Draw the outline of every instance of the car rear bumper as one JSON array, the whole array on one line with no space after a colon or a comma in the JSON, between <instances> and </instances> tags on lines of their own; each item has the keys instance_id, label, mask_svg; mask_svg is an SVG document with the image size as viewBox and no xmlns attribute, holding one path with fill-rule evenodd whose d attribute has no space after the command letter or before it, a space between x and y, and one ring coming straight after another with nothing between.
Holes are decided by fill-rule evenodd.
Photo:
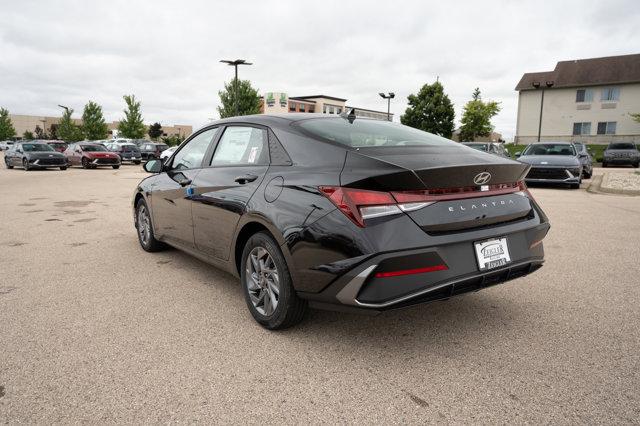
<instances>
[{"instance_id":1,"label":"car rear bumper","mask_svg":"<svg viewBox=\"0 0 640 426\"><path fill-rule=\"evenodd\" d=\"M546 235L549 229L549 223L543 222L534 227L506 234L496 233L495 238L506 237L511 259L510 263L492 270L480 270L476 257L474 245L478 241L471 232L468 240L425 248L377 254L367 259L337 279L320 293L309 293L299 292L300 297L307 299L312 306L326 309L368 311L379 312L431 301L446 299L453 296L481 289L527 275L541 267L544 261L544 253L541 241ZM379 276L381 270L395 269L414 270L421 268L426 270L436 265L445 265L447 268L435 268L427 272L396 276Z\"/></svg>"}]
</instances>

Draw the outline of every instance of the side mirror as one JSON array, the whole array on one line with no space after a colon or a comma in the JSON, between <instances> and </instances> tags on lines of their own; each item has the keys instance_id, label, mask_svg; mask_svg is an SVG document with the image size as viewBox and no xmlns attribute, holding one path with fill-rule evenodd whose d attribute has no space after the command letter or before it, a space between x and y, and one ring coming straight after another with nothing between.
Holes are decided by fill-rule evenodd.
<instances>
[{"instance_id":1,"label":"side mirror","mask_svg":"<svg viewBox=\"0 0 640 426\"><path fill-rule=\"evenodd\" d=\"M521 156L522 152L520 151L517 152L513 155L517 158Z\"/></svg>"},{"instance_id":2,"label":"side mirror","mask_svg":"<svg viewBox=\"0 0 640 426\"><path fill-rule=\"evenodd\" d=\"M149 173L158 173L162 172L163 166L162 162L159 160L155 160L155 159L147 162L144 166L143 169Z\"/></svg>"}]
</instances>

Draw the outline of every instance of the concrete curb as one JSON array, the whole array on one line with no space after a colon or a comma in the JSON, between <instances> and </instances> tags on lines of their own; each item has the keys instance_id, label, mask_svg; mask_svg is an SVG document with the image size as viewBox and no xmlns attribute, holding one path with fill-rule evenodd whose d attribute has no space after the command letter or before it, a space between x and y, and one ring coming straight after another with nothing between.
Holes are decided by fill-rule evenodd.
<instances>
[{"instance_id":1,"label":"concrete curb","mask_svg":"<svg viewBox=\"0 0 640 426\"><path fill-rule=\"evenodd\" d=\"M602 186L602 183L604 175L598 175L593 177L592 181L587 189L588 192L592 193L624 195L631 196L640 196L640 190L634 190L613 188Z\"/></svg>"}]
</instances>

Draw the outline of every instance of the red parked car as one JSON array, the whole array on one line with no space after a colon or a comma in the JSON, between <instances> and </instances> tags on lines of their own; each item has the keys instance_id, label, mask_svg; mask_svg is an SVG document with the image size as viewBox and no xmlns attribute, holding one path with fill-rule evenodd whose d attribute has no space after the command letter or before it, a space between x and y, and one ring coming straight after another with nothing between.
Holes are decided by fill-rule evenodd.
<instances>
[{"instance_id":1,"label":"red parked car","mask_svg":"<svg viewBox=\"0 0 640 426\"><path fill-rule=\"evenodd\" d=\"M100 166L110 166L114 169L119 169L121 162L120 157L116 154L109 151L102 145L93 143L84 143L76 143L68 146L64 153L70 166L81 166L86 169L91 168L96 168Z\"/></svg>"},{"instance_id":2,"label":"red parked car","mask_svg":"<svg viewBox=\"0 0 640 426\"><path fill-rule=\"evenodd\" d=\"M62 141L58 140L48 140L43 142L47 143L50 146L56 151L62 153L64 153L68 147L68 144Z\"/></svg>"}]
</instances>

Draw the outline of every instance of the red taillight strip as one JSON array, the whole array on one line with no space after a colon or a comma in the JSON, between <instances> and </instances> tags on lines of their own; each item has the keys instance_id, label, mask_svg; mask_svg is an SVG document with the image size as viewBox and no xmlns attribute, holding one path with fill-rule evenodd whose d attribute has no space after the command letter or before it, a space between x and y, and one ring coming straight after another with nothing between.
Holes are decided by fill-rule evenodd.
<instances>
[{"instance_id":1,"label":"red taillight strip","mask_svg":"<svg viewBox=\"0 0 640 426\"><path fill-rule=\"evenodd\" d=\"M482 187L474 186L454 188L446 188L411 191L405 191L391 192L395 199L399 202L428 201L442 201L500 195L516 192L520 190L520 182L500 184L489 185L486 190L482 190Z\"/></svg>"},{"instance_id":2,"label":"red taillight strip","mask_svg":"<svg viewBox=\"0 0 640 426\"><path fill-rule=\"evenodd\" d=\"M393 271L387 272L379 272L375 274L375 278L380 278L393 277L407 275L418 274L439 271L448 270L447 265L443 264L438 265L412 269Z\"/></svg>"}]
</instances>

